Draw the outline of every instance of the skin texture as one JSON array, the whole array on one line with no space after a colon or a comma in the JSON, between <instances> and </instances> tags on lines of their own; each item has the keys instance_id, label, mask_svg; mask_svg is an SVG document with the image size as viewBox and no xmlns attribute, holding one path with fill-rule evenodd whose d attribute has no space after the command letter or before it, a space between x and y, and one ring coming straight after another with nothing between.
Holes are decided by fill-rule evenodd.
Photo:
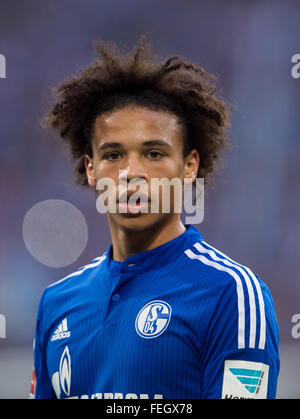
<instances>
[{"instance_id":1,"label":"skin texture","mask_svg":"<svg viewBox=\"0 0 300 419\"><path fill-rule=\"evenodd\" d=\"M124 191L121 187L134 179L142 181L141 190L148 193L148 198L159 203L159 213L120 213L117 205L117 213L106 212L111 233L113 248L113 260L123 261L131 255L151 249L171 240L184 232L185 228L180 219L180 213L173 212L174 206L174 197L171 193L170 213L162 213L161 202L162 198L160 189L158 195L151 194L151 178L180 178L183 186L184 178L188 178L192 183L196 178L200 159L197 151L193 149L185 159L182 153L183 148L182 129L175 115L165 112L132 105L127 105L126 107L101 115L95 120L92 141L93 156L85 156L85 165L89 186L95 189L98 181L104 177L112 179L116 185L116 193ZM144 145L144 141L162 140L167 144L160 144ZM121 143L107 148L107 143Z\"/></svg>"}]
</instances>

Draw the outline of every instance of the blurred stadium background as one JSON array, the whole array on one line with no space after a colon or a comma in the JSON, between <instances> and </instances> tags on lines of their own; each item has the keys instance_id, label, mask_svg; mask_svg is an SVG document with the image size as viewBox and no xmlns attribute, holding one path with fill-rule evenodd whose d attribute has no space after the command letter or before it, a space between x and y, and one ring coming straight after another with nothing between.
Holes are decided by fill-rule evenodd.
<instances>
[{"instance_id":1,"label":"blurred stadium background","mask_svg":"<svg viewBox=\"0 0 300 419\"><path fill-rule=\"evenodd\" d=\"M154 0L150 1L56 0L49 2L34 0L0 0L0 53L5 55L7 63L7 79L0 79L1 197L0 312L6 319L6 339L0 339L0 398L28 398L32 367L32 344L37 306L44 288L103 253L111 241L105 217L96 212L94 195L72 184L72 162L53 134L44 132L38 123L51 102L50 89L71 74L80 71L95 58L92 41L99 38L115 42L126 49L134 44L142 33L147 34L157 55L163 58L170 55L182 55L219 77L219 91L234 107L230 132L232 147L226 154L224 166L215 178L215 186L205 190L205 219L198 227L207 241L233 258L250 267L267 283L273 295L279 323L281 364L277 398L300 398L300 340L292 337L292 316L300 311L299 205L300 159L300 80L291 77L291 56L300 52L299 33L300 9L298 0L248 1ZM88 244L76 262L63 268L45 266L32 257L24 245L22 226L26 212L40 201L62 199L75 205L85 216L88 226Z\"/></svg>"}]
</instances>

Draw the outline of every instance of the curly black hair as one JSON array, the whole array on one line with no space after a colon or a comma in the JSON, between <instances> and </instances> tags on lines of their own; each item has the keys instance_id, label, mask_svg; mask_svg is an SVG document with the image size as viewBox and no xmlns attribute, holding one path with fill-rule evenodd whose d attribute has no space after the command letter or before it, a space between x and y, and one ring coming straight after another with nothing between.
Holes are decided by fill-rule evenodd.
<instances>
[{"instance_id":1,"label":"curly black hair","mask_svg":"<svg viewBox=\"0 0 300 419\"><path fill-rule=\"evenodd\" d=\"M197 177L204 178L206 183L208 175L214 171L216 162L220 156L222 150L228 143L226 128L229 124L229 105L216 95L216 77L208 73L202 68L177 56L172 56L161 62L155 57L144 34L131 52L121 52L114 43L106 43L99 40L94 43L98 58L83 71L79 76L75 75L60 84L54 91L56 98L56 103L45 117L43 121L43 127L57 130L62 138L66 141L70 149L72 156L76 162L75 169L75 182L82 185L88 185L84 161L85 154L92 156L91 141L95 119L101 114L119 109L129 104L139 105L154 110L160 110L170 112L176 116L178 121L183 128L183 158L193 149L197 149L200 157L200 162Z\"/></svg>"}]
</instances>

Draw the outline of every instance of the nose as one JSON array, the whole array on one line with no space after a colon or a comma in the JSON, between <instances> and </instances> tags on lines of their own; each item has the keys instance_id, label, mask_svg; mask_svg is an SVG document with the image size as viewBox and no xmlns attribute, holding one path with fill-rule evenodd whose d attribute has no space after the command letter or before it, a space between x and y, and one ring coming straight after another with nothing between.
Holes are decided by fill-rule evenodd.
<instances>
[{"instance_id":1,"label":"nose","mask_svg":"<svg viewBox=\"0 0 300 419\"><path fill-rule=\"evenodd\" d=\"M145 181L149 181L146 173L141 162L140 161L138 156L133 154L129 156L125 163L123 168L120 170L119 181L121 183L136 183Z\"/></svg>"}]
</instances>

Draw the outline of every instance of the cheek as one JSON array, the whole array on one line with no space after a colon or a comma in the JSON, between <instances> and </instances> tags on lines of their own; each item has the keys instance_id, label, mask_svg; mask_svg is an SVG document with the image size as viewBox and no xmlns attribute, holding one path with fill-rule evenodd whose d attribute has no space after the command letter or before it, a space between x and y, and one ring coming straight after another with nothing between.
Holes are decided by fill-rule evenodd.
<instances>
[{"instance_id":1,"label":"cheek","mask_svg":"<svg viewBox=\"0 0 300 419\"><path fill-rule=\"evenodd\" d=\"M169 196L171 204L173 204L175 200L182 200L182 194L184 174L184 164L182 160L178 159L178 160L165 161L164 164L152 173L151 178L155 178L159 179L166 178L171 182L173 178L174 180L175 187L171 186L170 190L166 185L165 190L163 186L157 187L156 183L152 181L151 195L154 200L158 200L162 203L162 198Z\"/></svg>"},{"instance_id":2,"label":"cheek","mask_svg":"<svg viewBox=\"0 0 300 419\"><path fill-rule=\"evenodd\" d=\"M118 179L116 171L111 169L110 170L104 165L100 163L94 162L94 175L96 184L95 186L98 193L99 195L103 192L108 189L112 194L116 194L116 190L118 183Z\"/></svg>"},{"instance_id":3,"label":"cheek","mask_svg":"<svg viewBox=\"0 0 300 419\"><path fill-rule=\"evenodd\" d=\"M176 158L178 159L165 159L155 172L158 175L154 177L161 177L159 178L165 177L170 179L173 178L177 177L181 178L183 177L184 169L184 163L182 159Z\"/></svg>"},{"instance_id":4,"label":"cheek","mask_svg":"<svg viewBox=\"0 0 300 419\"><path fill-rule=\"evenodd\" d=\"M100 178L106 177L114 179L117 179L118 174L118 170L119 170L116 164L112 165L111 165L104 161L95 161L94 164L94 169L95 177L98 179L102 179Z\"/></svg>"}]
</instances>

